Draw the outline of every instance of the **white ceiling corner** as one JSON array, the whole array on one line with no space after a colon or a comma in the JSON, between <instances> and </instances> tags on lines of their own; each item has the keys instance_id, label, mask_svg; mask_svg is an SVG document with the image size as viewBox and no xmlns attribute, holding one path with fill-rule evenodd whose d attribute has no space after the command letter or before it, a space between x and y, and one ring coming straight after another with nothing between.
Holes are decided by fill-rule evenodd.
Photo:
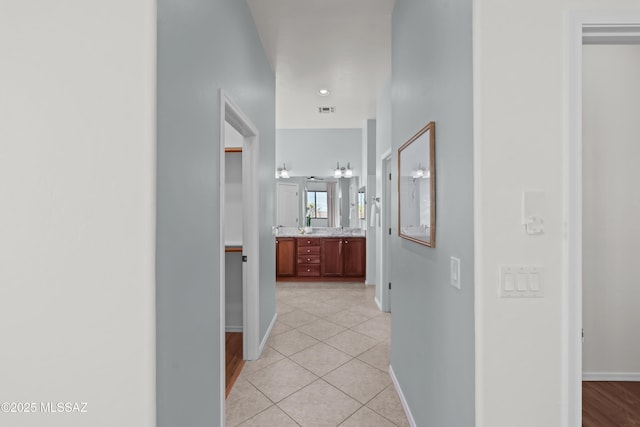
<instances>
[{"instance_id":1,"label":"white ceiling corner","mask_svg":"<svg viewBox=\"0 0 640 427\"><path fill-rule=\"evenodd\" d=\"M391 68L391 16L395 0L247 0L262 43L276 75L276 128L283 129L325 128L361 128L364 120L375 117L376 98L383 83L389 77ZM322 106L335 107L334 114L319 114L317 109ZM324 87L332 91L329 96L321 97L316 92Z\"/></svg>"}]
</instances>

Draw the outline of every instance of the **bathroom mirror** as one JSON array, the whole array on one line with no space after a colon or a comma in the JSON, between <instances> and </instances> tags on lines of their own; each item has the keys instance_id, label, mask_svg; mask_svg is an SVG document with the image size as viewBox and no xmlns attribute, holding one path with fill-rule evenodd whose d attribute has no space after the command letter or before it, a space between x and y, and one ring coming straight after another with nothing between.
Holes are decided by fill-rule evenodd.
<instances>
[{"instance_id":1,"label":"bathroom mirror","mask_svg":"<svg viewBox=\"0 0 640 427\"><path fill-rule=\"evenodd\" d=\"M305 227L309 222L311 227L359 227L360 221L358 217L358 177L344 178L336 178L329 176L316 176L310 177L292 176L288 179L277 181L289 184L298 184L299 194L295 217L299 218L298 227Z\"/></svg>"},{"instance_id":2,"label":"bathroom mirror","mask_svg":"<svg viewBox=\"0 0 640 427\"><path fill-rule=\"evenodd\" d=\"M399 174L398 185L399 197L398 202L399 216L398 232L400 237L431 247L435 247L435 122L430 122L398 149L398 168Z\"/></svg>"}]
</instances>

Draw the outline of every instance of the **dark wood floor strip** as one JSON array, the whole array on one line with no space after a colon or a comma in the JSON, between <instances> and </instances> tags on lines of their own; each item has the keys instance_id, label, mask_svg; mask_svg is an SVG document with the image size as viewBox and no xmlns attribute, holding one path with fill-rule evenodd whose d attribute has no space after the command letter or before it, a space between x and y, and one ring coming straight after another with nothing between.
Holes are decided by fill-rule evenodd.
<instances>
[{"instance_id":1,"label":"dark wood floor strip","mask_svg":"<svg viewBox=\"0 0 640 427\"><path fill-rule=\"evenodd\" d=\"M605 382L589 381L583 383L583 427L640 427L640 382Z\"/></svg>"},{"instance_id":2,"label":"dark wood floor strip","mask_svg":"<svg viewBox=\"0 0 640 427\"><path fill-rule=\"evenodd\" d=\"M226 345L226 396L227 398L244 365L243 354L243 333L226 333L225 341Z\"/></svg>"}]
</instances>

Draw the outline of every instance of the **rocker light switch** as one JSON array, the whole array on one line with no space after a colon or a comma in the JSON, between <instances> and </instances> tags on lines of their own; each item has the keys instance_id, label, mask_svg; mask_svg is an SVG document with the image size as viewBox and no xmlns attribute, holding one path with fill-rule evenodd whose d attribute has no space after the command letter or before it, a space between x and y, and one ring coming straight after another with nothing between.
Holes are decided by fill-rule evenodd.
<instances>
[{"instance_id":1,"label":"rocker light switch","mask_svg":"<svg viewBox=\"0 0 640 427\"><path fill-rule=\"evenodd\" d=\"M499 292L499 296L503 298L536 298L543 297L542 276L542 267L538 266L522 265L502 265L499 270L500 281Z\"/></svg>"},{"instance_id":2,"label":"rocker light switch","mask_svg":"<svg viewBox=\"0 0 640 427\"><path fill-rule=\"evenodd\" d=\"M520 271L517 276L517 290L521 292L527 291L527 276L525 272L524 271Z\"/></svg>"},{"instance_id":3,"label":"rocker light switch","mask_svg":"<svg viewBox=\"0 0 640 427\"><path fill-rule=\"evenodd\" d=\"M461 288L460 277L460 259L455 257L450 257L450 285L456 288L459 289Z\"/></svg>"},{"instance_id":4,"label":"rocker light switch","mask_svg":"<svg viewBox=\"0 0 640 427\"><path fill-rule=\"evenodd\" d=\"M529 275L529 287L531 291L536 292L540 291L541 287L540 286L540 275L537 269L532 271L531 271Z\"/></svg>"}]
</instances>

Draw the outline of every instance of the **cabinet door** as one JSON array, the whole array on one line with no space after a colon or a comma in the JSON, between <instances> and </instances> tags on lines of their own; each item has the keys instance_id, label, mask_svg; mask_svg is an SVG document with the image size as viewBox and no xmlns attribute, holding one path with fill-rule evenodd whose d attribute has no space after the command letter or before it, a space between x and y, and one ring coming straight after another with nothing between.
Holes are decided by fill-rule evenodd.
<instances>
[{"instance_id":1,"label":"cabinet door","mask_svg":"<svg viewBox=\"0 0 640 427\"><path fill-rule=\"evenodd\" d=\"M321 276L336 277L342 276L343 270L343 264L342 243L343 239L339 238L323 238L321 241Z\"/></svg>"},{"instance_id":2,"label":"cabinet door","mask_svg":"<svg viewBox=\"0 0 640 427\"><path fill-rule=\"evenodd\" d=\"M355 277L360 277L365 276L366 256L366 240L362 238L344 238L343 241L344 263L344 276Z\"/></svg>"},{"instance_id":3,"label":"cabinet door","mask_svg":"<svg viewBox=\"0 0 640 427\"><path fill-rule=\"evenodd\" d=\"M280 238L276 240L276 277L291 277L296 275L296 243L294 238Z\"/></svg>"}]
</instances>

